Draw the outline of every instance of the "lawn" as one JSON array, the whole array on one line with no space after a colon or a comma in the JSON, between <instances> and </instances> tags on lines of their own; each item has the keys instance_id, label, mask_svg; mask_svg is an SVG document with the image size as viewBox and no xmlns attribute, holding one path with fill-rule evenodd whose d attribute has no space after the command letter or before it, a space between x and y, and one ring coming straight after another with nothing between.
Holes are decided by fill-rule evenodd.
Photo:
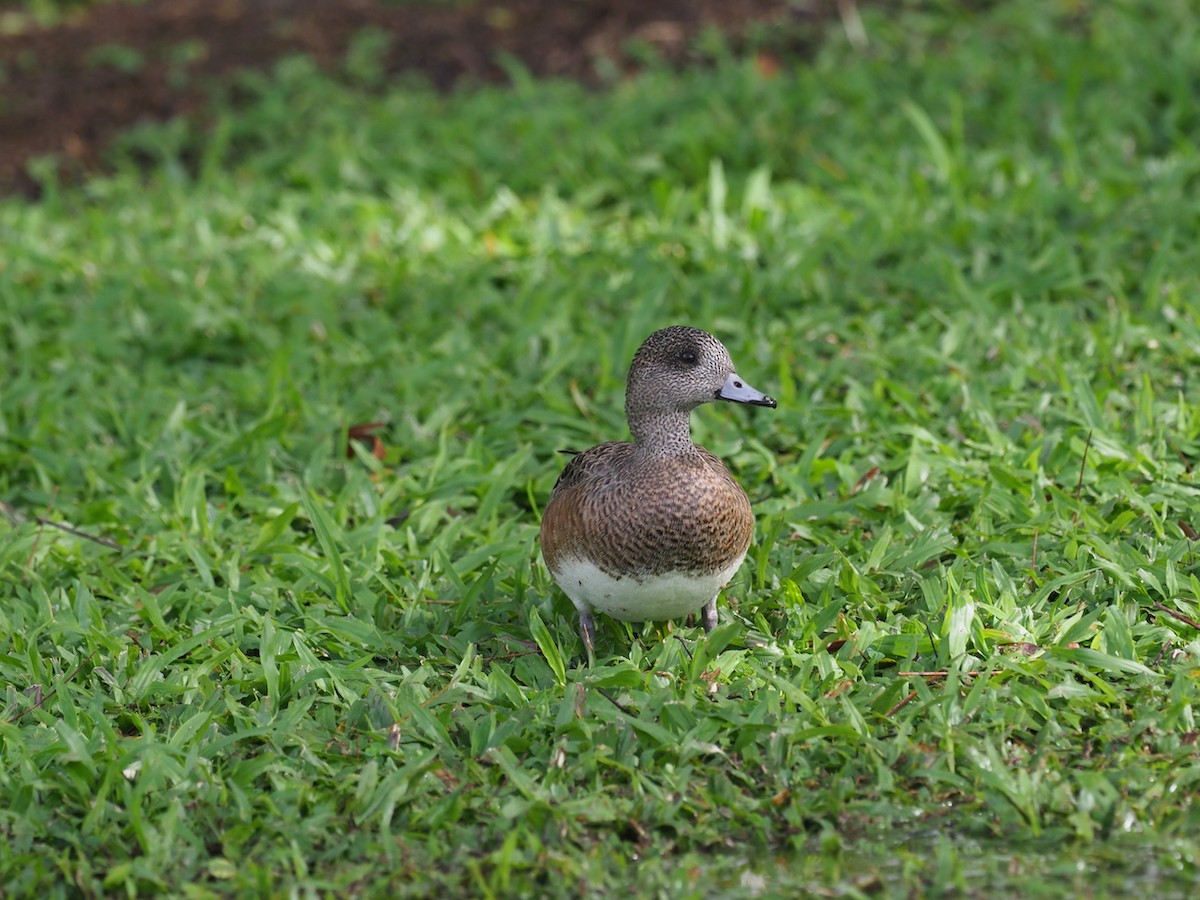
<instances>
[{"instance_id":1,"label":"lawn","mask_svg":"<svg viewBox=\"0 0 1200 900\"><path fill-rule=\"evenodd\" d=\"M113 150L113 175L0 203L0 877L9 895L479 895L792 896L1193 894L1200 882L1199 734L1200 455L1200 12L1184 0L1015 0L967 13L954 3L863 10L862 30L833 28L812 59L791 59L771 33L741 52L705 38L710 63L678 74L657 66L598 91L532 80L514 66L512 85L439 94L417 83L383 84L377 35L365 35L336 74L294 58L226 93L207 122L140 128ZM622 385L632 351L652 329L680 321L716 332L749 382L780 400L777 411L705 406L694 417L694 437L727 460L755 504L757 538L710 635L685 622L630 627L598 616L597 665L588 668L571 607L536 554L539 515L569 449L625 437Z\"/></svg>"}]
</instances>

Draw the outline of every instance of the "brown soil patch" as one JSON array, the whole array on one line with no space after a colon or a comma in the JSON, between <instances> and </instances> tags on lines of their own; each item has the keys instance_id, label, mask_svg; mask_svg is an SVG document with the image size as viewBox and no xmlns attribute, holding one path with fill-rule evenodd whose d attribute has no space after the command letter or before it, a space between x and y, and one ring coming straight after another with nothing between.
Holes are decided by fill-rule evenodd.
<instances>
[{"instance_id":1,"label":"brown soil patch","mask_svg":"<svg viewBox=\"0 0 1200 900\"><path fill-rule=\"evenodd\" d=\"M105 3L54 28L0 37L0 193L37 194L25 165L32 157L58 155L63 173L74 175L98 168L105 145L121 130L137 122L193 113L202 108L214 84L238 70L266 68L281 55L302 50L326 66L339 64L352 40L366 28L377 28L390 38L385 63L389 73L419 72L440 88L467 81L494 82L505 77L497 58L508 53L536 75L597 80L597 58L611 59L623 70L633 64L622 52L632 39L648 43L671 62L686 63L693 38L707 26L738 36L752 23L821 23L837 15L838 0L482 0L465 3L400 3L383 0L149 0L143 4Z\"/></svg>"}]
</instances>

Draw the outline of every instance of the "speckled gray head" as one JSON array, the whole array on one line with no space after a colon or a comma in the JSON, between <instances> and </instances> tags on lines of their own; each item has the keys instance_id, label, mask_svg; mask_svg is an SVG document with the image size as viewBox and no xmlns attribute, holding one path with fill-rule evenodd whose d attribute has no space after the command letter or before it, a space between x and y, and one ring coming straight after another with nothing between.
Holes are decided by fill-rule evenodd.
<instances>
[{"instance_id":1,"label":"speckled gray head","mask_svg":"<svg viewBox=\"0 0 1200 900\"><path fill-rule=\"evenodd\" d=\"M721 400L775 408L777 401L748 385L736 372L728 351L718 339L703 330L687 326L672 326L655 332L646 339L635 353L628 377L625 408L635 438L640 440L650 435L639 434L640 426L652 424L660 416L685 413L706 402Z\"/></svg>"}]
</instances>

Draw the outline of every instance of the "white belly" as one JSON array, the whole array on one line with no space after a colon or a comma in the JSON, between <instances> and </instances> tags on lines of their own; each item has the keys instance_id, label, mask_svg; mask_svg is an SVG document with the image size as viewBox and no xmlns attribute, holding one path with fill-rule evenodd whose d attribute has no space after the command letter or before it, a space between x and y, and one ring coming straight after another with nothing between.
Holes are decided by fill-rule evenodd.
<instances>
[{"instance_id":1,"label":"white belly","mask_svg":"<svg viewBox=\"0 0 1200 900\"><path fill-rule=\"evenodd\" d=\"M608 575L586 560L564 559L552 575L580 612L595 610L624 621L658 621L679 618L696 611L712 600L734 575L744 559L743 554L722 571L709 575L694 575L675 572L638 581L631 577L618 578Z\"/></svg>"}]
</instances>

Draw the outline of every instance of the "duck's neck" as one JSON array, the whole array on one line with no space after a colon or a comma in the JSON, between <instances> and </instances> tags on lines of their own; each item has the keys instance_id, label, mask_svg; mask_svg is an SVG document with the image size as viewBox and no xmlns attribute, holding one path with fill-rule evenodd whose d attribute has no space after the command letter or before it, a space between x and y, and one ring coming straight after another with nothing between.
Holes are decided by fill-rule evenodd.
<instances>
[{"instance_id":1,"label":"duck's neck","mask_svg":"<svg viewBox=\"0 0 1200 900\"><path fill-rule=\"evenodd\" d=\"M663 411L638 415L630 420L630 428L635 441L641 451L653 455L675 455L692 451L693 447L690 432L690 412Z\"/></svg>"}]
</instances>

